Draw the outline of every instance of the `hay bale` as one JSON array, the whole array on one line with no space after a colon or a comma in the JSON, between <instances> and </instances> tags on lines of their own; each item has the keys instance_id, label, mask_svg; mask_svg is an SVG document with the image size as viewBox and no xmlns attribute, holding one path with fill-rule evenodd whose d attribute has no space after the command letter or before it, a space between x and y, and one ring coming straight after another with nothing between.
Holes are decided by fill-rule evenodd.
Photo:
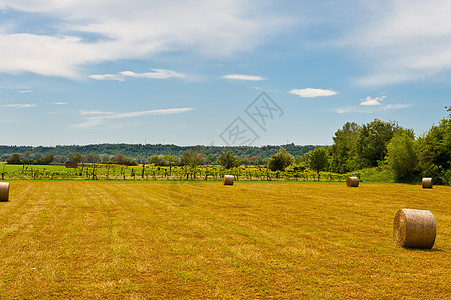
<instances>
[{"instance_id":1,"label":"hay bale","mask_svg":"<svg viewBox=\"0 0 451 300\"><path fill-rule=\"evenodd\" d=\"M436 228L434 216L431 212L426 210L406 209L401 209L395 214L393 236L395 244L401 247L427 249L431 249L434 245L436 234Z\"/></svg>"},{"instance_id":2,"label":"hay bale","mask_svg":"<svg viewBox=\"0 0 451 300\"><path fill-rule=\"evenodd\" d=\"M6 182L0 182L0 201L8 201L9 197L9 188L10 184Z\"/></svg>"},{"instance_id":3,"label":"hay bale","mask_svg":"<svg viewBox=\"0 0 451 300\"><path fill-rule=\"evenodd\" d=\"M233 185L234 181L234 176L232 175L224 175L223 182L224 185Z\"/></svg>"},{"instance_id":4,"label":"hay bale","mask_svg":"<svg viewBox=\"0 0 451 300\"><path fill-rule=\"evenodd\" d=\"M357 177L348 177L346 180L346 185L349 187L358 187L359 185L359 178Z\"/></svg>"},{"instance_id":5,"label":"hay bale","mask_svg":"<svg viewBox=\"0 0 451 300\"><path fill-rule=\"evenodd\" d=\"M433 179L431 178L423 178L422 181L422 188L432 188L433 186Z\"/></svg>"}]
</instances>

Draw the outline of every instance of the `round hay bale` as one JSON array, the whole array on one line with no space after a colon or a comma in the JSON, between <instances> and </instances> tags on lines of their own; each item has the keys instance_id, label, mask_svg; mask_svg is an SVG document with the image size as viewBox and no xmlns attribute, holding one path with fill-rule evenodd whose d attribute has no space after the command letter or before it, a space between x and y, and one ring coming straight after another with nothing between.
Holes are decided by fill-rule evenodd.
<instances>
[{"instance_id":1,"label":"round hay bale","mask_svg":"<svg viewBox=\"0 0 451 300\"><path fill-rule=\"evenodd\" d=\"M224 185L233 185L234 181L234 176L232 175L224 175L223 182Z\"/></svg>"},{"instance_id":2,"label":"round hay bale","mask_svg":"<svg viewBox=\"0 0 451 300\"><path fill-rule=\"evenodd\" d=\"M433 186L433 179L431 178L423 178L422 181L422 188L432 188Z\"/></svg>"},{"instance_id":3,"label":"round hay bale","mask_svg":"<svg viewBox=\"0 0 451 300\"><path fill-rule=\"evenodd\" d=\"M431 212L426 210L406 209L401 209L396 213L394 221L394 228L393 235L395 244L401 247L425 249L431 249L434 244L436 236L436 226L434 217Z\"/></svg>"},{"instance_id":4,"label":"round hay bale","mask_svg":"<svg viewBox=\"0 0 451 300\"><path fill-rule=\"evenodd\" d=\"M0 201L8 201L9 197L9 188L10 184L6 182L0 182Z\"/></svg>"},{"instance_id":5,"label":"round hay bale","mask_svg":"<svg viewBox=\"0 0 451 300\"><path fill-rule=\"evenodd\" d=\"M359 185L359 178L357 177L348 177L346 180L346 185L349 187L358 187Z\"/></svg>"}]
</instances>

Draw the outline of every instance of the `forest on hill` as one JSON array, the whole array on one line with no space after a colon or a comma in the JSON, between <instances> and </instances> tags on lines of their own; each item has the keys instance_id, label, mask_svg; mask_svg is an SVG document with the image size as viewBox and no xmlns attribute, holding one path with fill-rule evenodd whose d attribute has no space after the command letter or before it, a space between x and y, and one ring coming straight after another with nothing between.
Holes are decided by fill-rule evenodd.
<instances>
[{"instance_id":1,"label":"forest on hill","mask_svg":"<svg viewBox=\"0 0 451 300\"><path fill-rule=\"evenodd\" d=\"M65 145L49 147L41 146L36 147L28 146L5 146L0 145L0 160L5 161L14 153L19 154L22 159L29 159L42 160L47 154L53 154L55 161L66 160L72 155L79 154L82 156L98 156L107 157L114 156L119 154L132 159L138 163L142 163L146 161L152 156L158 155L165 156L174 156L182 159L183 154L191 149L195 149L205 157L218 157L221 153L229 151L241 159L262 160L266 160L279 151L280 146L275 145L259 146L238 146L234 147L222 146L205 146L201 145L195 146L185 146L154 144L93 144L91 145ZM300 157L312 150L321 146L288 144L283 146L288 152L295 157Z\"/></svg>"}]
</instances>

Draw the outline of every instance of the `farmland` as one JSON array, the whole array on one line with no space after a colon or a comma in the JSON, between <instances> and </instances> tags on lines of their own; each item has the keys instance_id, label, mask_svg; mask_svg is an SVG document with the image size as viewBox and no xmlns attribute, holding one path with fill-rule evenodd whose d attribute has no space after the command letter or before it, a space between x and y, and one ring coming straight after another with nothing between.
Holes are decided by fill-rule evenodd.
<instances>
[{"instance_id":1,"label":"farmland","mask_svg":"<svg viewBox=\"0 0 451 300\"><path fill-rule=\"evenodd\" d=\"M347 188L343 183L265 182L238 182L232 187L209 181L58 181L20 181L11 181L10 202L0 202L0 299L19 298L193 298L365 298L446 299L451 297L451 215L449 211L450 187L438 186L426 191L417 185L387 184L363 184L356 188ZM428 209L434 214L437 226L437 238L432 251L397 248L393 243L392 232L394 214L399 208Z\"/></svg>"},{"instance_id":2,"label":"farmland","mask_svg":"<svg viewBox=\"0 0 451 300\"><path fill-rule=\"evenodd\" d=\"M348 175L329 172L320 172L318 177L318 173L307 169L303 171L299 170L273 171L263 167L243 167L226 170L218 166L202 166L191 168L186 166L160 167L151 165L137 166L127 166L111 164L80 164L78 168L71 169L60 165L11 165L3 164L0 168L1 180L122 180L145 181L179 181L183 180L198 181L204 181L221 180L225 174L234 175L236 180L262 181L340 181L345 180ZM360 174L356 172L354 174Z\"/></svg>"}]
</instances>

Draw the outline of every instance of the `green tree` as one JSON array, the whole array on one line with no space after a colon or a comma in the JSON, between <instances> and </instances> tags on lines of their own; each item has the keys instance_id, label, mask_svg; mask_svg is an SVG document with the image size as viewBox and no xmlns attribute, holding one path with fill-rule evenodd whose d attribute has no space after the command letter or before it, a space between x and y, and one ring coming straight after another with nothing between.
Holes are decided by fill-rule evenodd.
<instances>
[{"instance_id":1,"label":"green tree","mask_svg":"<svg viewBox=\"0 0 451 300\"><path fill-rule=\"evenodd\" d=\"M182 163L191 167L191 168L195 168L199 165L203 163L203 156L199 149L197 148L191 148L191 149L183 153L182 159Z\"/></svg>"},{"instance_id":2,"label":"green tree","mask_svg":"<svg viewBox=\"0 0 451 300\"><path fill-rule=\"evenodd\" d=\"M82 155L80 153L76 152L77 153L69 153L68 157L70 162L76 162L81 163L82 161Z\"/></svg>"},{"instance_id":3,"label":"green tree","mask_svg":"<svg viewBox=\"0 0 451 300\"><path fill-rule=\"evenodd\" d=\"M269 169L273 171L282 171L288 166L294 163L294 159L292 155L287 152L283 147L279 147L281 148L277 154L273 154L268 160L268 165L267 163L268 169Z\"/></svg>"},{"instance_id":4,"label":"green tree","mask_svg":"<svg viewBox=\"0 0 451 300\"><path fill-rule=\"evenodd\" d=\"M55 158L53 154L51 153L46 153L43 157L41 161L42 161L42 164L47 164L47 165L53 162Z\"/></svg>"},{"instance_id":5,"label":"green tree","mask_svg":"<svg viewBox=\"0 0 451 300\"><path fill-rule=\"evenodd\" d=\"M164 165L163 156L161 155L153 155L152 157L151 155L149 162L151 163L149 164L154 164L156 166L160 166Z\"/></svg>"},{"instance_id":6,"label":"green tree","mask_svg":"<svg viewBox=\"0 0 451 300\"><path fill-rule=\"evenodd\" d=\"M7 164L19 164L23 163L21 161L20 154L18 153L14 153L6 160Z\"/></svg>"},{"instance_id":7,"label":"green tree","mask_svg":"<svg viewBox=\"0 0 451 300\"><path fill-rule=\"evenodd\" d=\"M361 126L354 122L347 122L343 127L335 132L335 136L333 137L334 143L330 148L331 156L331 162L330 167L332 171L340 173L345 173L357 169L357 151L356 147L360 132Z\"/></svg>"},{"instance_id":8,"label":"green tree","mask_svg":"<svg viewBox=\"0 0 451 300\"><path fill-rule=\"evenodd\" d=\"M360 131L356 146L360 162L360 167L371 167L378 166L379 161L384 161L387 151L386 146L393 136L394 132L400 127L396 123L392 122L387 122L377 119L376 119L370 123L363 125Z\"/></svg>"},{"instance_id":9,"label":"green tree","mask_svg":"<svg viewBox=\"0 0 451 300\"><path fill-rule=\"evenodd\" d=\"M310 168L318 173L321 171L325 170L328 166L329 162L328 163L328 158L327 151L325 147L321 147L323 148L318 148L311 151L308 156L308 161Z\"/></svg>"},{"instance_id":10,"label":"green tree","mask_svg":"<svg viewBox=\"0 0 451 300\"><path fill-rule=\"evenodd\" d=\"M387 160L388 164L395 174L395 178L397 181L410 180L414 179L418 174L419 168L418 151L417 151L414 139L414 135L412 130L398 130L390 141L387 145Z\"/></svg>"},{"instance_id":11,"label":"green tree","mask_svg":"<svg viewBox=\"0 0 451 300\"><path fill-rule=\"evenodd\" d=\"M430 176L434 177L434 181L438 183L444 183L450 185L451 183L451 110L451 106L447 109L450 113L447 118L443 118L438 125L432 127L425 136L419 139L420 149L420 161L423 168L423 176Z\"/></svg>"},{"instance_id":12,"label":"green tree","mask_svg":"<svg viewBox=\"0 0 451 300\"><path fill-rule=\"evenodd\" d=\"M218 164L219 164L226 169L230 169L234 167L238 167L239 165L239 163L237 157L230 153L230 151L225 152L227 153L222 152L219 156L217 160Z\"/></svg>"}]
</instances>

